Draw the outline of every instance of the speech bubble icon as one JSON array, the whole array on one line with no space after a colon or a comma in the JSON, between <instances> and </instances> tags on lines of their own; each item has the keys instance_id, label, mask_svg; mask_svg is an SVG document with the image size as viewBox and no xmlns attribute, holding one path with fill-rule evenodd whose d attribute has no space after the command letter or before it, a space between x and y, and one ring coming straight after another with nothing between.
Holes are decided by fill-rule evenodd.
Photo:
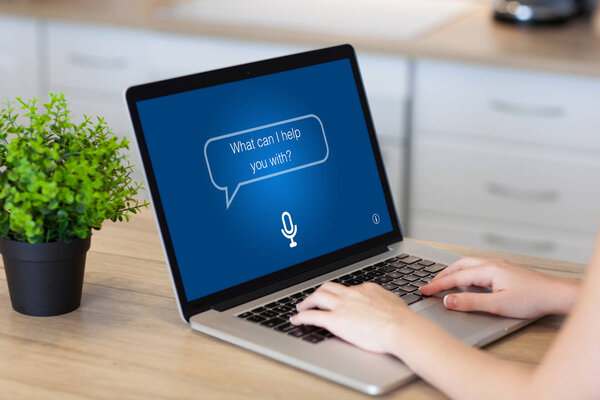
<instances>
[{"instance_id":1,"label":"speech bubble icon","mask_svg":"<svg viewBox=\"0 0 600 400\"><path fill-rule=\"evenodd\" d=\"M214 187L225 192L227 210L242 186L323 163L328 159L329 149L324 128L321 120L314 113L211 138L204 145L204 154L210 178Z\"/></svg>"}]
</instances>

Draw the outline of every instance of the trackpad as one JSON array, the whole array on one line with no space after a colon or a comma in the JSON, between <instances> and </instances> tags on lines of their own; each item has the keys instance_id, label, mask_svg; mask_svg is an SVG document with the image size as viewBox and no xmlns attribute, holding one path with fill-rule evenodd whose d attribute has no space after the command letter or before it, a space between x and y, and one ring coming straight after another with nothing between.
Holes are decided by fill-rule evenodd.
<instances>
[{"instance_id":1,"label":"trackpad","mask_svg":"<svg viewBox=\"0 0 600 400\"><path fill-rule=\"evenodd\" d=\"M454 336L463 341L467 339L472 339L473 335L479 333L484 334L484 332L492 326L497 324L505 318L485 313L475 312L464 312L449 310L440 302L434 306L424 310L418 313L431 320L445 329Z\"/></svg>"}]
</instances>

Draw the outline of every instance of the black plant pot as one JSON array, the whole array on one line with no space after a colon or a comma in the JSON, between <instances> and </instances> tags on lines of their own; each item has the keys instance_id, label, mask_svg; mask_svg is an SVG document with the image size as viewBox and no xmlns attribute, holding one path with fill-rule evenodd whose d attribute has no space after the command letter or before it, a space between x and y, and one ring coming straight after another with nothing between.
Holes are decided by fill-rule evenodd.
<instances>
[{"instance_id":1,"label":"black plant pot","mask_svg":"<svg viewBox=\"0 0 600 400\"><path fill-rule=\"evenodd\" d=\"M2 253L11 301L13 308L20 313L33 316L52 316L71 312L79 307L81 299L86 253L90 246L91 237L84 239L77 239L67 243L61 242L39 243L33 244L0 238L0 253Z\"/></svg>"}]
</instances>

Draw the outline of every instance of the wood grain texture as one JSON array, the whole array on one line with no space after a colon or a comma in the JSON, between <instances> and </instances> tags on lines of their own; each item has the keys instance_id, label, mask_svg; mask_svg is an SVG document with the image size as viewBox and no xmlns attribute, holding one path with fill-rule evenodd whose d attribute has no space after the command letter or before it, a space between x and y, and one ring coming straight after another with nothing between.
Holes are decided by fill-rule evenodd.
<instances>
[{"instance_id":1,"label":"wood grain texture","mask_svg":"<svg viewBox=\"0 0 600 400\"><path fill-rule=\"evenodd\" d=\"M87 261L82 307L76 311L59 317L29 317L18 314L11 308L4 272L0 272L0 399L7 399L218 399L329 399L334 398L355 399L368 398L361 394L204 335L192 332L179 316L151 210L147 210L127 223L106 223L101 231L95 232ZM562 321L560 317L548 317L489 346L487 350L499 356L533 365L539 362L552 342ZM439 244L428 244L466 255L500 256L548 271L579 278L585 268L580 265ZM416 381L382 398L387 399L444 399L443 395L423 381Z\"/></svg>"}]
</instances>

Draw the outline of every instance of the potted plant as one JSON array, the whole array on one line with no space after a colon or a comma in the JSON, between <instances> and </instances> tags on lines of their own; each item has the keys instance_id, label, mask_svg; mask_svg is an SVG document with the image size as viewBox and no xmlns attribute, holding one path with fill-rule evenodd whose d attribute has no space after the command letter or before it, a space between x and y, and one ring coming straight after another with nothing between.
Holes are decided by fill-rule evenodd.
<instances>
[{"instance_id":1,"label":"potted plant","mask_svg":"<svg viewBox=\"0 0 600 400\"><path fill-rule=\"evenodd\" d=\"M141 185L132 181L132 167L127 160L128 140L116 138L101 116L93 120L85 115L81 123L72 123L64 95L50 93L50 100L39 109L37 99L5 103L0 110L0 245L13 309L23 314L40 316L59 315L77 309L80 304L86 253L89 248L93 229L100 229L104 220L127 220L147 203L140 203L135 197L141 189ZM18 109L13 108L13 104L19 105Z\"/></svg>"}]
</instances>

